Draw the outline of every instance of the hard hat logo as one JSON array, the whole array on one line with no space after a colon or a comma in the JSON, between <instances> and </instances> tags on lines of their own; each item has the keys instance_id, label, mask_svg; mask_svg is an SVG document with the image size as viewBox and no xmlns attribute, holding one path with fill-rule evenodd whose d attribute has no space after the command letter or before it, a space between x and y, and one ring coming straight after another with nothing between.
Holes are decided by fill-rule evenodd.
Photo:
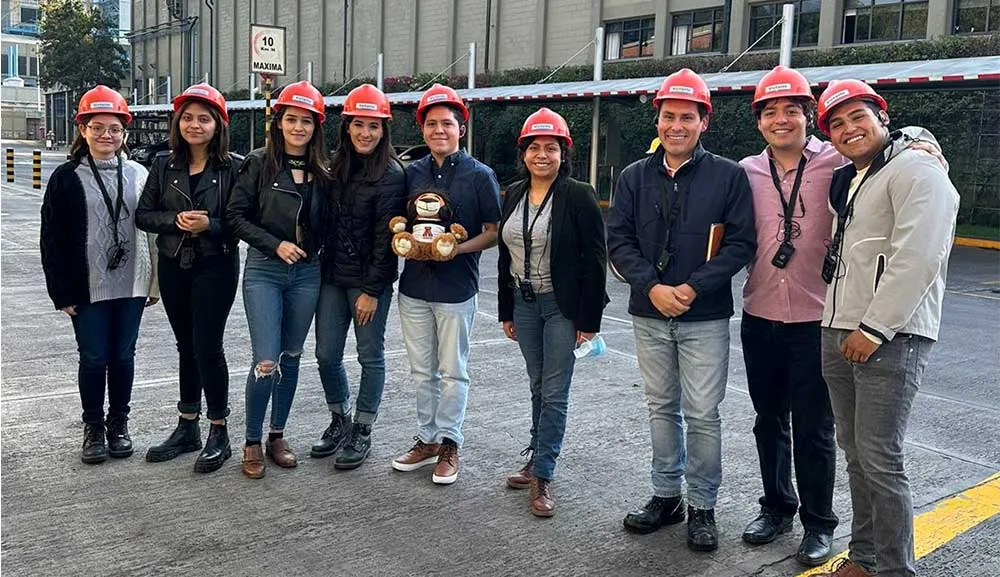
<instances>
[{"instance_id":1,"label":"hard hat logo","mask_svg":"<svg viewBox=\"0 0 1000 577\"><path fill-rule=\"evenodd\" d=\"M780 83L765 87L765 93L769 93L768 94L780 91L789 91L793 88L790 83Z\"/></svg>"},{"instance_id":2,"label":"hard hat logo","mask_svg":"<svg viewBox=\"0 0 1000 577\"><path fill-rule=\"evenodd\" d=\"M90 104L90 109L114 109L114 103L108 102L94 102Z\"/></svg>"},{"instance_id":3,"label":"hard hat logo","mask_svg":"<svg viewBox=\"0 0 1000 577\"><path fill-rule=\"evenodd\" d=\"M831 107L838 102L846 97L850 95L850 90L846 89L837 92L825 99L823 103L825 107L829 109Z\"/></svg>"},{"instance_id":4,"label":"hard hat logo","mask_svg":"<svg viewBox=\"0 0 1000 577\"><path fill-rule=\"evenodd\" d=\"M551 123L537 123L531 125L531 131L548 130L550 131L555 130L555 126Z\"/></svg>"},{"instance_id":5,"label":"hard hat logo","mask_svg":"<svg viewBox=\"0 0 1000 577\"><path fill-rule=\"evenodd\" d=\"M200 88L192 87L185 91L185 92L190 95L202 96L207 98L211 96L207 90Z\"/></svg>"},{"instance_id":6,"label":"hard hat logo","mask_svg":"<svg viewBox=\"0 0 1000 577\"><path fill-rule=\"evenodd\" d=\"M291 101L306 105L311 107L314 106L314 100L307 97L299 95L291 95Z\"/></svg>"},{"instance_id":7,"label":"hard hat logo","mask_svg":"<svg viewBox=\"0 0 1000 577\"><path fill-rule=\"evenodd\" d=\"M427 99L427 104L448 100L449 95L445 94L436 94L434 95L430 95Z\"/></svg>"},{"instance_id":8,"label":"hard hat logo","mask_svg":"<svg viewBox=\"0 0 1000 577\"><path fill-rule=\"evenodd\" d=\"M692 87L685 86L681 86L673 85L675 86L670 86L668 92L670 93L674 93L690 95L694 95L695 91Z\"/></svg>"},{"instance_id":9,"label":"hard hat logo","mask_svg":"<svg viewBox=\"0 0 1000 577\"><path fill-rule=\"evenodd\" d=\"M374 103L363 102L359 102L355 104L355 108L359 110L377 111L379 110L378 105Z\"/></svg>"}]
</instances>

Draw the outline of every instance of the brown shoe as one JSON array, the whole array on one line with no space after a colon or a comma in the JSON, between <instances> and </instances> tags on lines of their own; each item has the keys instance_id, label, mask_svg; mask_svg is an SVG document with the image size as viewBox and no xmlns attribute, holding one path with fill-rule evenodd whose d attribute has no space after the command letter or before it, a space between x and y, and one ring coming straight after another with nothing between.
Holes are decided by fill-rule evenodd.
<instances>
[{"instance_id":1,"label":"brown shoe","mask_svg":"<svg viewBox=\"0 0 1000 577\"><path fill-rule=\"evenodd\" d=\"M531 454L531 456L523 468L518 472L506 476L506 483L508 487L515 489L528 489L533 477L533 454L530 447L522 451L521 455L524 456Z\"/></svg>"},{"instance_id":2,"label":"brown shoe","mask_svg":"<svg viewBox=\"0 0 1000 577\"><path fill-rule=\"evenodd\" d=\"M833 567L832 572L817 573L814 577L874 577L874 574L868 572L862 567L849 559L845 558L838 561Z\"/></svg>"},{"instance_id":3,"label":"brown shoe","mask_svg":"<svg viewBox=\"0 0 1000 577\"><path fill-rule=\"evenodd\" d=\"M407 472L416 470L436 462L441 446L440 444L428 444L421 441L418 437L414 437L415 444L408 452L392 461L392 468L398 471Z\"/></svg>"},{"instance_id":4,"label":"brown shoe","mask_svg":"<svg viewBox=\"0 0 1000 577\"><path fill-rule=\"evenodd\" d=\"M532 514L538 517L552 517L555 512L555 502L551 487L551 481L535 477L530 481L530 501Z\"/></svg>"},{"instance_id":5,"label":"brown shoe","mask_svg":"<svg viewBox=\"0 0 1000 577\"><path fill-rule=\"evenodd\" d=\"M457 479L460 468L459 448L456 444L448 443L441 444L441 446L436 465L432 477L432 481L436 484L444 484L446 485L454 483Z\"/></svg>"},{"instance_id":6,"label":"brown shoe","mask_svg":"<svg viewBox=\"0 0 1000 577\"><path fill-rule=\"evenodd\" d=\"M266 446L266 454L277 466L284 468L295 468L297 465L297 458L287 442L283 438L279 438L272 441L267 441Z\"/></svg>"},{"instance_id":7,"label":"brown shoe","mask_svg":"<svg viewBox=\"0 0 1000 577\"><path fill-rule=\"evenodd\" d=\"M264 476L266 469L261 445L257 444L244 447L242 464L241 468L244 475L249 478L254 479L259 479Z\"/></svg>"}]
</instances>

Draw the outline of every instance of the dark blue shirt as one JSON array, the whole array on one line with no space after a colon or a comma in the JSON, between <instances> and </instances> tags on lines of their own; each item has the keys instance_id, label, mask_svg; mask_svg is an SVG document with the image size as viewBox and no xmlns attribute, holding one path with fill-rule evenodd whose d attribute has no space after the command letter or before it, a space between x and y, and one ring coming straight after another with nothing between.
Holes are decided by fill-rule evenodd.
<instances>
[{"instance_id":1,"label":"dark blue shirt","mask_svg":"<svg viewBox=\"0 0 1000 577\"><path fill-rule=\"evenodd\" d=\"M498 179L492 169L461 150L446 158L440 169L430 154L406 167L407 197L429 190L444 190L453 212L453 221L463 225L471 238L480 234L487 223L498 223L501 217ZM446 262L406 260L399 284L399 291L406 296L431 302L452 303L464 302L477 294L479 279L478 269L480 252L461 254Z\"/></svg>"}]
</instances>

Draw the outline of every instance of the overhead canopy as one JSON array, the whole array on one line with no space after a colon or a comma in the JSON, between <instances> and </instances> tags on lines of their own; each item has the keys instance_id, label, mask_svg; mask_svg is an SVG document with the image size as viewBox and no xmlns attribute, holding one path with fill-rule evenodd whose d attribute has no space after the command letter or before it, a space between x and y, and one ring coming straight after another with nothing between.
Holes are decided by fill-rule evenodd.
<instances>
[{"instance_id":1,"label":"overhead canopy","mask_svg":"<svg viewBox=\"0 0 1000 577\"><path fill-rule=\"evenodd\" d=\"M806 68L797 69L807 77L813 86L823 87L833 80L852 78L859 79L873 85L914 85L942 83L1000 82L1000 56L980 57ZM654 94L665 77L640 78L491 87L459 90L459 94L468 102L549 101L589 99L596 96L607 97L637 96ZM701 74L711 89L717 92L752 92L766 70ZM422 93L418 92L388 93L392 105L416 105ZM171 112L170 104L130 106L131 113L138 115L151 115ZM227 108L232 111L264 109L264 100L228 101ZM327 107L341 107L346 96L327 96L324 101Z\"/></svg>"}]
</instances>

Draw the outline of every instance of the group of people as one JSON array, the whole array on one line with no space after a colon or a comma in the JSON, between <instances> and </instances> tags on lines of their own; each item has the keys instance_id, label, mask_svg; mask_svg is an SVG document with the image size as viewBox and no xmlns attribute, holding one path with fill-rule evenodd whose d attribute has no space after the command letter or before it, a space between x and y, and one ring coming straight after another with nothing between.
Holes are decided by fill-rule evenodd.
<instances>
[{"instance_id":1,"label":"group of people","mask_svg":"<svg viewBox=\"0 0 1000 577\"><path fill-rule=\"evenodd\" d=\"M433 466L432 482L451 485L458 478L469 382L470 335L478 305L480 253L499 243L498 312L503 331L522 351L529 380L531 423L524 467L504 479L510 488L527 489L531 513L544 518L555 514L554 471L565 432L575 348L598 335L604 313L607 258L631 287L629 306L650 416L653 497L623 519L626 530L641 534L687 520L687 546L699 552L718 548L715 506L722 475L720 412L729 370L732 277L746 267L741 332L763 488L759 513L742 535L751 544L770 543L799 517L806 531L795 558L815 566L828 559L837 518L832 509L836 438L845 453L854 509L850 556L828 576L914 575L912 505L901 451L908 413L940 324L941 302L959 200L939 148L930 133L914 126L891 132L885 99L855 79L831 82L817 102L806 78L780 65L762 78L751 103L766 149L738 163L705 150L700 142L713 113L709 87L687 68L667 77L653 100L659 148L621 172L606 227L593 189L569 176L573 141L565 118L544 107L527 118L516 143L523 178L508 187L502 201L495 172L459 148L470 112L455 90L436 84L422 95L415 114L431 154L403 168L392 149L390 100L373 85L360 85L344 101L337 147L329 159L321 125L327 120L322 94L306 81L287 85L277 97L267 145L242 158L228 151L228 115L222 94L207 84L193 85L174 99L170 151L157 155L148 173L121 152L131 113L120 94L100 85L82 96L70 160L52 173L42 206L41 249L48 291L56 307L71 317L80 353L79 382L85 428L81 459L88 464L133 454L128 428L135 346L143 309L162 299L178 348L179 423L165 441L148 449L146 459L157 463L197 450L196 472L217 471L230 456L228 370L222 338L239 283L238 240L248 244L242 288L253 358L246 381L243 475L261 479L268 459L279 467L296 467L298 456L283 436L296 390L304 341L315 316L317 361L331 421L309 453L313 458L333 457L337 469L355 469L367 460L385 382L384 334L398 268L390 222L427 190L437 193L469 236L444 258L406 261L398 281L400 323L416 395L417 428L413 446L391 462L397 472ZM343 357L347 332L353 326L362 373L353 408ZM211 428L203 445L199 422L204 394ZM814 121L830 142L806 135ZM271 407L267 438L262 427L269 403Z\"/></svg>"}]
</instances>

